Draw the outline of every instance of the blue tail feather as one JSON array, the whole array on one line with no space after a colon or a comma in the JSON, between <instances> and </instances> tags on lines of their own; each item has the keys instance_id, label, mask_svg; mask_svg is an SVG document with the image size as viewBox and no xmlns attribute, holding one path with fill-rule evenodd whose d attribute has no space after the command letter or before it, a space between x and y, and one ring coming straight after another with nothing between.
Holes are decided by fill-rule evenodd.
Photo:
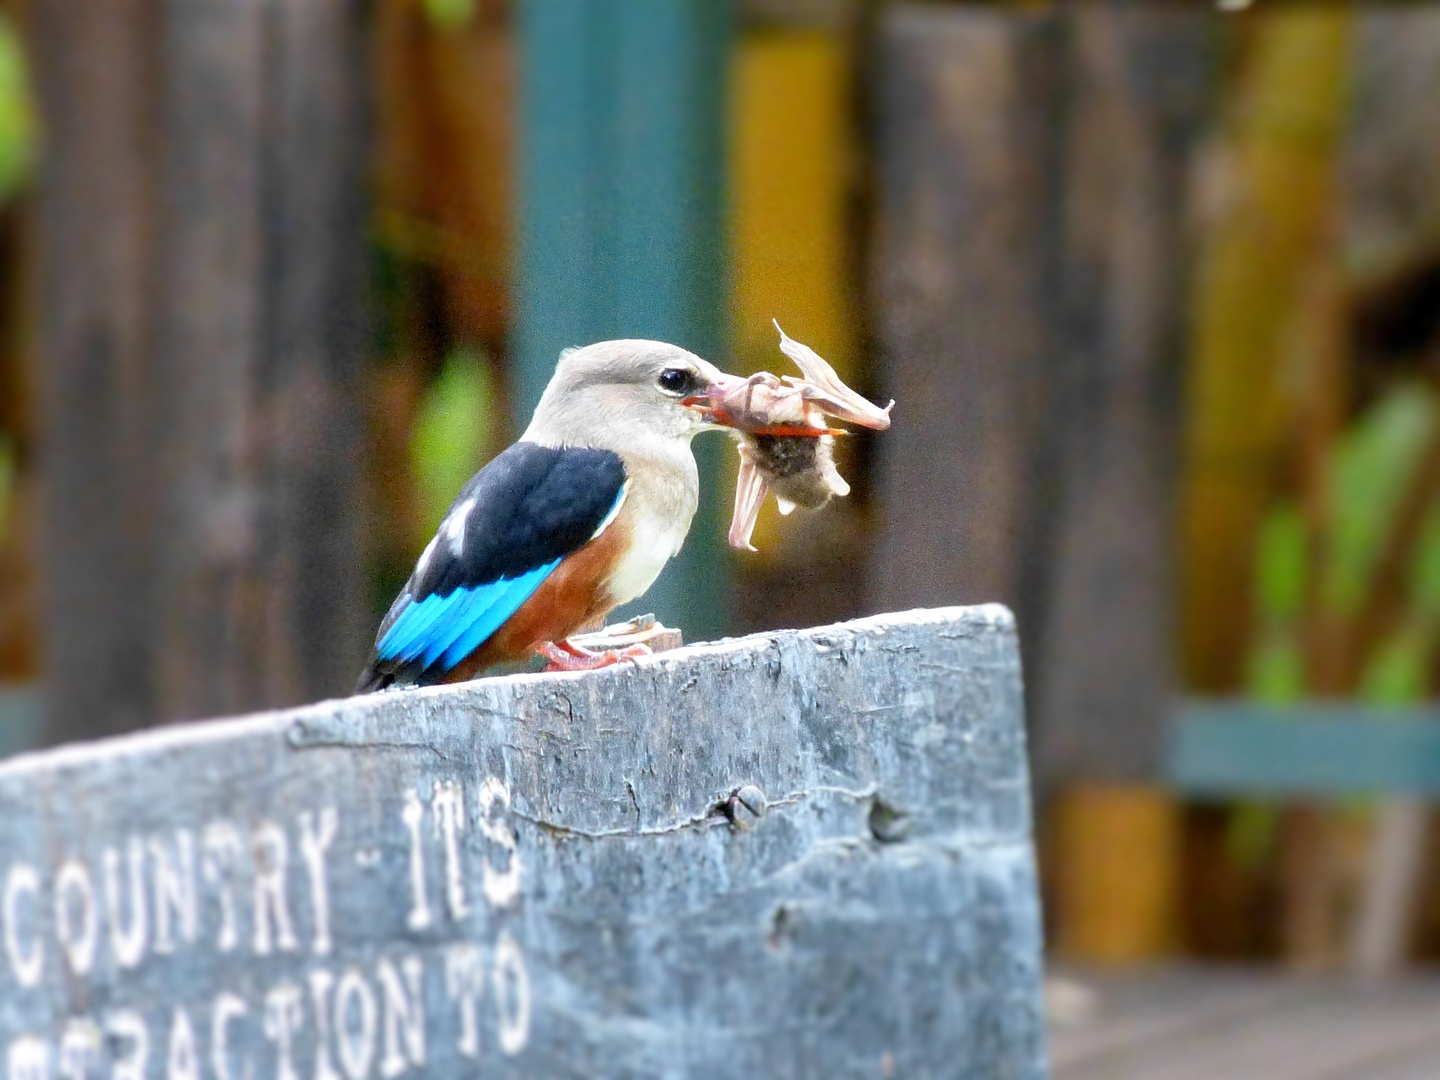
<instances>
[{"instance_id":1,"label":"blue tail feather","mask_svg":"<svg viewBox=\"0 0 1440 1080\"><path fill-rule=\"evenodd\" d=\"M427 668L433 665L452 644L459 637L479 618L498 603L502 602L508 590L508 583L503 580L475 589L460 589L451 595L458 598L453 610L447 611L443 620L437 623L425 637L423 641L422 661Z\"/></svg>"},{"instance_id":2,"label":"blue tail feather","mask_svg":"<svg viewBox=\"0 0 1440 1080\"><path fill-rule=\"evenodd\" d=\"M410 660L414 658L416 647L445 610L445 602L451 598L432 595L419 602L412 601L402 612L378 644L377 651L382 658Z\"/></svg>"},{"instance_id":3,"label":"blue tail feather","mask_svg":"<svg viewBox=\"0 0 1440 1080\"><path fill-rule=\"evenodd\" d=\"M427 669L443 658L442 669L449 670L480 646L530 597L561 560L557 559L513 579L503 579L472 588L457 589L444 596L433 594L418 602L412 602L389 628L376 648L382 659L409 663L420 658Z\"/></svg>"},{"instance_id":4,"label":"blue tail feather","mask_svg":"<svg viewBox=\"0 0 1440 1080\"><path fill-rule=\"evenodd\" d=\"M559 559L551 563L524 574L508 583L506 591L481 615L477 616L444 653L443 661L446 668L452 668L482 644L533 594L540 584L558 566Z\"/></svg>"},{"instance_id":5,"label":"blue tail feather","mask_svg":"<svg viewBox=\"0 0 1440 1080\"><path fill-rule=\"evenodd\" d=\"M469 598L469 592L458 590L443 596L436 594L410 604L392 626L379 644L378 651L383 658L410 661L418 657L430 642L431 637L453 617Z\"/></svg>"}]
</instances>

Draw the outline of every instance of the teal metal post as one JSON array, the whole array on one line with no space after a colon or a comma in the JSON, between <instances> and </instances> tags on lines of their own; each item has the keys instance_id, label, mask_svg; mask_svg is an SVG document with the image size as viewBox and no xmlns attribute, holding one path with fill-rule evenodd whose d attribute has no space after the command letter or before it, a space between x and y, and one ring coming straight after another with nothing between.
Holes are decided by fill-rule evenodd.
<instances>
[{"instance_id":1,"label":"teal metal post","mask_svg":"<svg viewBox=\"0 0 1440 1080\"><path fill-rule=\"evenodd\" d=\"M724 252L724 159L727 78L733 20L730 0L521 0L518 10L522 49L519 258L512 383L517 431L526 423L563 348L611 338L640 337L671 340L725 367L724 323L728 305ZM723 632L727 556L722 537L729 493L720 490L722 436L702 434L694 444L701 469L702 502L685 548L630 614L649 610L696 641Z\"/></svg>"}]
</instances>

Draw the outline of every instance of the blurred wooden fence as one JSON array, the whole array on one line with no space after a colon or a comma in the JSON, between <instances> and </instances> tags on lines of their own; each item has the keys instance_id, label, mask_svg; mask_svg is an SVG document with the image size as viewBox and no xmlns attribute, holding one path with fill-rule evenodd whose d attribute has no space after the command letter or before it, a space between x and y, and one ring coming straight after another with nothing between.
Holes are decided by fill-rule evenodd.
<instances>
[{"instance_id":1,"label":"blurred wooden fence","mask_svg":"<svg viewBox=\"0 0 1440 1080\"><path fill-rule=\"evenodd\" d=\"M878 241L874 266L879 338L887 392L903 403L904 419L880 444L879 490L885 507L872 589L880 607L920 602L928 595L1004 597L1020 613L1031 661L1033 746L1041 776L1131 782L1155 775L1170 692L1174 498L1187 269L1192 262L1183 231L1190 157L1213 101L1214 59L1206 12L1183 6L1090 5L1030 13L980 7L900 5L887 9L880 23L877 99Z\"/></svg>"},{"instance_id":2,"label":"blurred wooden fence","mask_svg":"<svg viewBox=\"0 0 1440 1080\"><path fill-rule=\"evenodd\" d=\"M158 5L135 0L101 4L56 0L33 5L33 43L47 151L39 184L38 452L45 476L38 549L43 555L48 739L56 740L314 697L340 689L364 653L363 567L358 489L361 438L356 384L365 347L360 308L364 286L364 5L354 0L267 4Z\"/></svg>"}]
</instances>

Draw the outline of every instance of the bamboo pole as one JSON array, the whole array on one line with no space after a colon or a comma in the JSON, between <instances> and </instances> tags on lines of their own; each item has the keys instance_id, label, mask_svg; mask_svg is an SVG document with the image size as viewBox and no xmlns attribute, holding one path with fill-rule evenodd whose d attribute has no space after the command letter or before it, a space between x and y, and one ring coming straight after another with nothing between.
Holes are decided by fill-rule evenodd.
<instances>
[{"instance_id":1,"label":"bamboo pole","mask_svg":"<svg viewBox=\"0 0 1440 1080\"><path fill-rule=\"evenodd\" d=\"M1297 334L1316 259L1333 258L1331 217L1336 196L1333 163L1344 120L1351 16L1344 6L1294 6L1251 15L1241 65L1222 133L1203 170L1200 210L1206 241L1198 277L1188 393L1187 470L1182 497L1181 637L1186 683L1193 690L1227 693L1240 685L1245 635L1236 632L1236 613L1250 610L1251 557L1260 520L1285 466L1288 436L1298 413L1305 372L1287 368L1286 338Z\"/></svg>"},{"instance_id":2,"label":"bamboo pole","mask_svg":"<svg viewBox=\"0 0 1440 1080\"><path fill-rule=\"evenodd\" d=\"M1193 691L1232 692L1239 687L1247 633L1237 633L1236 613L1250 610L1252 559L1260 521L1289 468L1301 474L1312 537L1324 515L1318 465L1327 455L1339 412L1338 346L1344 318L1336 301L1335 156L1345 122L1352 15L1345 6L1289 6L1252 14L1243 29L1241 60L1222 133L1204 172L1201 208L1207 240L1199 275L1189 387L1188 472L1182 497L1181 636L1186 682ZM1325 812L1316 806L1296 806L1283 820L1284 950L1290 962L1307 967L1329 958L1336 944L1333 859ZM1309 641L1310 678L1322 686L1340 677L1336 655L1342 636L1323 629ZM1297 460L1292 459L1291 432L1305 420L1310 435Z\"/></svg>"}]
</instances>

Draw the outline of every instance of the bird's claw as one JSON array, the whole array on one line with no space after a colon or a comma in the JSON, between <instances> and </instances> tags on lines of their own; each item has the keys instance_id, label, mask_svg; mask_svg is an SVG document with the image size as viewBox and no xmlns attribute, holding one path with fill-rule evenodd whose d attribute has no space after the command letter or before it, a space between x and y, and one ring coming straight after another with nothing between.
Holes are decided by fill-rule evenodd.
<instances>
[{"instance_id":1,"label":"bird's claw","mask_svg":"<svg viewBox=\"0 0 1440 1080\"><path fill-rule=\"evenodd\" d=\"M644 643L637 643L611 654L619 660L629 659L633 660L646 656L653 655L654 651L650 646Z\"/></svg>"},{"instance_id":2,"label":"bird's claw","mask_svg":"<svg viewBox=\"0 0 1440 1080\"><path fill-rule=\"evenodd\" d=\"M543 642L534 646L534 651L548 661L542 670L546 672L595 670L613 665L625 659L633 659L652 654L653 650L641 642L619 650L597 651L588 650L569 641L556 642Z\"/></svg>"}]
</instances>

